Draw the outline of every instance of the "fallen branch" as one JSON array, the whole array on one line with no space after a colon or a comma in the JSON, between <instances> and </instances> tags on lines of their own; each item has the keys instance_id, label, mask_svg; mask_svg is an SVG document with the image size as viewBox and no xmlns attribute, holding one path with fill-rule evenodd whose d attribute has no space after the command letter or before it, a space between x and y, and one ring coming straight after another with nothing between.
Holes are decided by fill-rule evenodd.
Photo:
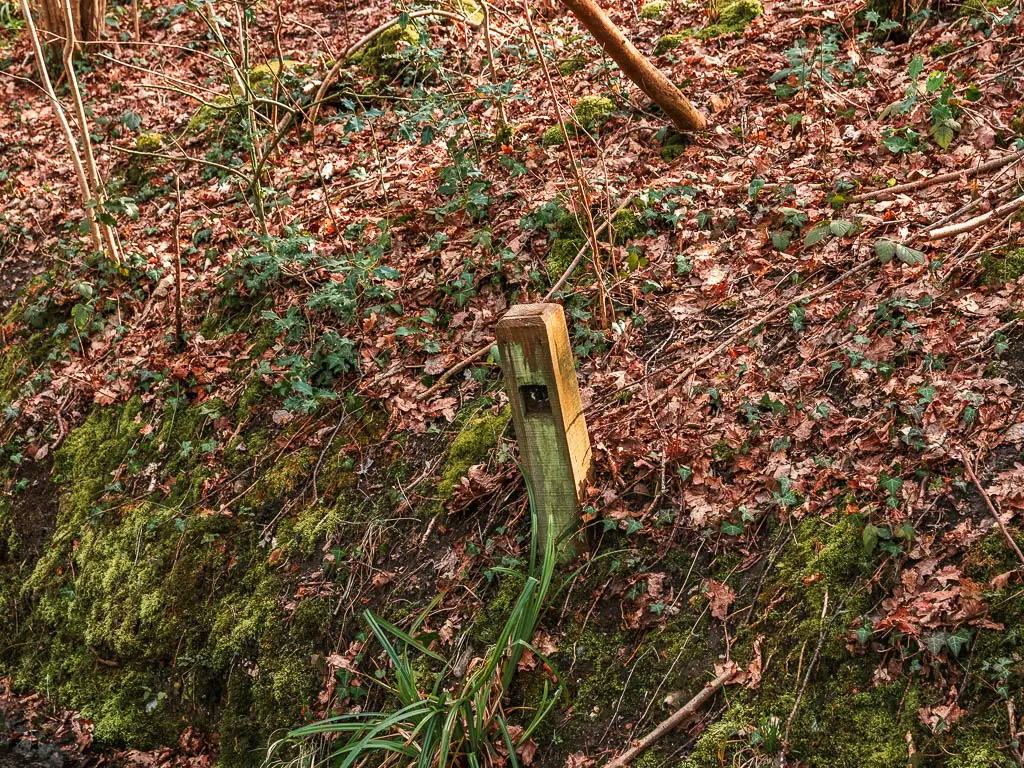
<instances>
[{"instance_id":1,"label":"fallen branch","mask_svg":"<svg viewBox=\"0 0 1024 768\"><path fill-rule=\"evenodd\" d=\"M691 716L715 694L720 688L733 681L742 673L740 669L733 667L720 675L708 684L684 705L624 752L605 765L605 768L623 768L667 733Z\"/></svg>"},{"instance_id":2,"label":"fallen branch","mask_svg":"<svg viewBox=\"0 0 1024 768\"><path fill-rule=\"evenodd\" d=\"M999 527L1007 544L1015 553L1024 566L1024 555L1004 524L1001 519L989 495L983 488L971 463L967 458L965 454L962 455L965 473L980 494L993 518Z\"/></svg>"},{"instance_id":3,"label":"fallen branch","mask_svg":"<svg viewBox=\"0 0 1024 768\"><path fill-rule=\"evenodd\" d=\"M996 207L985 213L968 220L929 231L927 235L930 240L938 240L972 231L993 219L1011 215L1024 205L1024 196L1022 196Z\"/></svg>"},{"instance_id":4,"label":"fallen branch","mask_svg":"<svg viewBox=\"0 0 1024 768\"><path fill-rule=\"evenodd\" d=\"M562 4L569 9L590 32L599 43L607 55L615 61L625 76L644 92L665 112L680 131L698 131L706 128L706 118L689 101L669 78L639 51L611 20L601 6L594 0L561 0Z\"/></svg>"},{"instance_id":5,"label":"fallen branch","mask_svg":"<svg viewBox=\"0 0 1024 768\"><path fill-rule=\"evenodd\" d=\"M950 172L898 185L884 189L861 193L848 198L854 202L860 202L871 199L883 199L903 193L919 190L943 183L955 181L961 178L973 178L977 176L1003 167L1016 161L1024 159L1024 150L1020 150L991 161L986 162L972 168Z\"/></svg>"}]
</instances>

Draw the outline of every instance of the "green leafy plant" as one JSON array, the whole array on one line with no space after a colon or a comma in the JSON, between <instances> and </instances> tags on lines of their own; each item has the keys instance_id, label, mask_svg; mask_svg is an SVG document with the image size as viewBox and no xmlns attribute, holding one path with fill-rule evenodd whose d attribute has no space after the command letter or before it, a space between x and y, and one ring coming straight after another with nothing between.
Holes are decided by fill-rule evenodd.
<instances>
[{"instance_id":1,"label":"green leafy plant","mask_svg":"<svg viewBox=\"0 0 1024 768\"><path fill-rule=\"evenodd\" d=\"M540 702L527 724L511 728L503 702L524 650L544 658L529 642L535 630L550 587L556 559L556 541L548 536L542 558L537 557L537 518L531 495L532 536L529 574L493 646L488 650L482 664L461 680L445 686L456 660L446 659L428 647L428 638L416 636L439 597L420 614L407 632L369 611L363 612L367 627L380 645L391 668L391 681L380 683L397 705L377 710L345 714L298 728L270 747L271 758L289 744L299 744L299 756L289 764L305 766L327 764L341 768L364 764L390 764L389 760L419 768L467 765L473 768L509 761L518 768L516 752L532 735L556 703L560 689L552 693L546 680ZM440 674L423 674L422 659L442 666ZM335 738L333 743L322 750L315 745L326 736ZM517 577L512 569L498 568L494 571ZM420 656L414 663L411 657L413 651ZM434 677L431 686L425 684L428 677ZM280 757L276 764L287 764Z\"/></svg>"}]
</instances>

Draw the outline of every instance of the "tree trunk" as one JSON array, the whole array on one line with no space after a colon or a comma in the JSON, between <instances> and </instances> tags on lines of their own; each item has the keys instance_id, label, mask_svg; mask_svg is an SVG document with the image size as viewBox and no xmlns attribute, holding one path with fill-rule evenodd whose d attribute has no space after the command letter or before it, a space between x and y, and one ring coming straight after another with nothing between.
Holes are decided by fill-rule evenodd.
<instances>
[{"instance_id":1,"label":"tree trunk","mask_svg":"<svg viewBox=\"0 0 1024 768\"><path fill-rule=\"evenodd\" d=\"M92 42L101 40L105 22L106 0L71 0L72 16L74 20L74 38L80 42ZM42 39L53 52L61 51L66 37L65 14L62 0L34 0L33 4L37 12L37 17Z\"/></svg>"},{"instance_id":2,"label":"tree trunk","mask_svg":"<svg viewBox=\"0 0 1024 768\"><path fill-rule=\"evenodd\" d=\"M663 109L681 131L698 131L706 126L706 119L685 97L673 83L642 54L623 34L594 0L560 0L581 21L600 43L606 52L619 66L627 77Z\"/></svg>"}]
</instances>

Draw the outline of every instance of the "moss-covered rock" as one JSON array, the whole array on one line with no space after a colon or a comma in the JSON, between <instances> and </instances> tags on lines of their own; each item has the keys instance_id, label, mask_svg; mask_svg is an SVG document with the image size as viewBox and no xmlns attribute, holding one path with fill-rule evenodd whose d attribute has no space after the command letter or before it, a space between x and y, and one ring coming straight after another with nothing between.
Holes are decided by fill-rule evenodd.
<instances>
[{"instance_id":1,"label":"moss-covered rock","mask_svg":"<svg viewBox=\"0 0 1024 768\"><path fill-rule=\"evenodd\" d=\"M692 38L692 34L685 32L680 33L672 33L661 36L657 41L654 48L654 55L662 55L681 46L686 40Z\"/></svg>"},{"instance_id":2,"label":"moss-covered rock","mask_svg":"<svg viewBox=\"0 0 1024 768\"><path fill-rule=\"evenodd\" d=\"M719 12L717 21L705 27L694 27L663 36L656 42L654 50L655 55L661 55L680 46L688 39L710 39L732 35L742 34L752 21L763 14L764 10L759 0L724 0L719 5Z\"/></svg>"},{"instance_id":3,"label":"moss-covered rock","mask_svg":"<svg viewBox=\"0 0 1024 768\"><path fill-rule=\"evenodd\" d=\"M541 136L541 142L543 146L548 147L559 146L565 144L566 140L566 136L560 125L555 124L546 129Z\"/></svg>"},{"instance_id":4,"label":"moss-covered rock","mask_svg":"<svg viewBox=\"0 0 1024 768\"><path fill-rule=\"evenodd\" d=\"M683 154L690 143L690 138L684 134L673 129L668 129L662 141L662 146L659 153L662 159L667 162L671 162Z\"/></svg>"},{"instance_id":5,"label":"moss-covered rock","mask_svg":"<svg viewBox=\"0 0 1024 768\"><path fill-rule=\"evenodd\" d=\"M236 112L243 101L241 97L231 94L223 94L215 97L200 106L192 115L186 125L185 133L192 134L203 133L213 126L222 124L227 118Z\"/></svg>"},{"instance_id":6,"label":"moss-covered rock","mask_svg":"<svg viewBox=\"0 0 1024 768\"><path fill-rule=\"evenodd\" d=\"M548 274L552 281L557 280L568 268L577 255L587 244L585 240L572 238L558 238L551 242L547 258L545 264Z\"/></svg>"},{"instance_id":7,"label":"moss-covered rock","mask_svg":"<svg viewBox=\"0 0 1024 768\"><path fill-rule=\"evenodd\" d=\"M574 108L574 114L578 123L588 130L596 127L605 121L617 109L615 104L609 97L597 95L588 95L579 99Z\"/></svg>"},{"instance_id":8,"label":"moss-covered rock","mask_svg":"<svg viewBox=\"0 0 1024 768\"><path fill-rule=\"evenodd\" d=\"M351 55L347 62L358 67L366 74L374 78L392 78L398 75L406 65L409 53L419 47L420 41L419 27L411 23L404 26L398 25L391 27L371 40L368 44Z\"/></svg>"},{"instance_id":9,"label":"moss-covered rock","mask_svg":"<svg viewBox=\"0 0 1024 768\"><path fill-rule=\"evenodd\" d=\"M667 0L652 0L641 7L639 14L642 19L655 20L659 19L668 8L669 4Z\"/></svg>"},{"instance_id":10,"label":"moss-covered rock","mask_svg":"<svg viewBox=\"0 0 1024 768\"><path fill-rule=\"evenodd\" d=\"M576 136L577 126L586 131L592 131L605 122L616 109L615 103L608 97L596 95L590 95L580 98L574 109L575 123L566 126L567 130ZM556 124L545 130L540 138L543 146L558 146L564 144L566 140L566 136L560 125Z\"/></svg>"},{"instance_id":11,"label":"moss-covered rock","mask_svg":"<svg viewBox=\"0 0 1024 768\"><path fill-rule=\"evenodd\" d=\"M719 16L715 26L719 28L717 34L709 35L713 37L728 34L741 34L751 22L764 13L764 8L758 0L726 0L719 5Z\"/></svg>"}]
</instances>

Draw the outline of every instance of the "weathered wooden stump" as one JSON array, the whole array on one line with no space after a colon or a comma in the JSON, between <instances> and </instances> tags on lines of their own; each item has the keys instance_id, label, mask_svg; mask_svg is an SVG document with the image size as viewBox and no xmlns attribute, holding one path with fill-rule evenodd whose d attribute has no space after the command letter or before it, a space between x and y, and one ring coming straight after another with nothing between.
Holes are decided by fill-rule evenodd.
<instances>
[{"instance_id":1,"label":"weathered wooden stump","mask_svg":"<svg viewBox=\"0 0 1024 768\"><path fill-rule=\"evenodd\" d=\"M557 303L519 305L512 308L497 325L497 341L524 473L531 490L538 520L538 546L543 552L550 535L557 539L577 522L579 507L592 466L591 444L582 408L573 357L563 310ZM561 554L571 557L576 551L576 541L567 541Z\"/></svg>"}]
</instances>

